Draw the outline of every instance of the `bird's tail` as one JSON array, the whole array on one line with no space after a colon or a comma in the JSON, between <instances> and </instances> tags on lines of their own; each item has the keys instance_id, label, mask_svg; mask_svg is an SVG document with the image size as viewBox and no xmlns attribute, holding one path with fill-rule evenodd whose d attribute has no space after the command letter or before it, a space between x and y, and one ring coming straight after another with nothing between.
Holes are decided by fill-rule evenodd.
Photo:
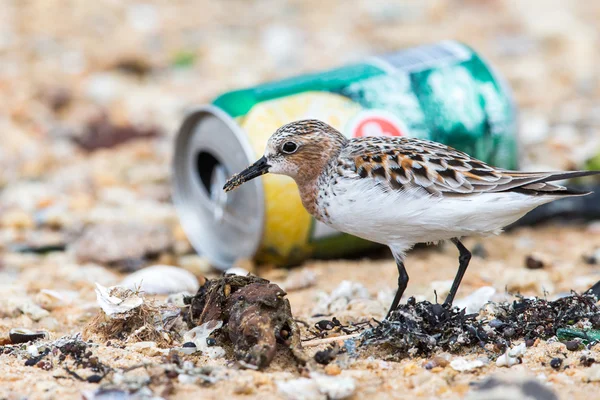
<instances>
[{"instance_id":1,"label":"bird's tail","mask_svg":"<svg viewBox=\"0 0 600 400\"><path fill-rule=\"evenodd\" d=\"M539 173L515 172L513 176L523 178L535 178L533 179L523 179L529 181L521 186L512 188L511 190L521 192L525 194L534 195L570 196L580 196L589 194L592 192L572 189L559 185L553 182L566 179L570 179L588 176L599 175L600 171L569 171L565 172L545 172Z\"/></svg>"}]
</instances>

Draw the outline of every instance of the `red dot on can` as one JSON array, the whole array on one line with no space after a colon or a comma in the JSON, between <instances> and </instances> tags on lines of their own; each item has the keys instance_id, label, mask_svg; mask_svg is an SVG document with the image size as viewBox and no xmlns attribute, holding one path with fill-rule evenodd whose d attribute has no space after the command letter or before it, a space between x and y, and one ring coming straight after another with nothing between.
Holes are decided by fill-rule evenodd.
<instances>
[{"instance_id":1,"label":"red dot on can","mask_svg":"<svg viewBox=\"0 0 600 400\"><path fill-rule=\"evenodd\" d=\"M358 123L355 129L354 134L355 137L380 136L402 136L404 135L397 125L390 121L381 117L373 116L364 119Z\"/></svg>"}]
</instances>

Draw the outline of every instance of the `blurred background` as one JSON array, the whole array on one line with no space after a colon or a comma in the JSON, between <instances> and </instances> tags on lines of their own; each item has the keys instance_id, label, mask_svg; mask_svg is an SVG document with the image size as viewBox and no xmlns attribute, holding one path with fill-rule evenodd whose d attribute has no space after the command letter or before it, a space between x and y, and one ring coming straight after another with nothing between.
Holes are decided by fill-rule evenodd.
<instances>
[{"instance_id":1,"label":"blurred background","mask_svg":"<svg viewBox=\"0 0 600 400\"><path fill-rule=\"evenodd\" d=\"M48 263L62 266L50 273L65 277L81 273L82 264L134 270L145 264L148 254L165 263L175 263L204 271L206 262L195 256L181 228L171 201L170 175L174 136L187 108L207 102L225 91L304 73L333 68L376 54L447 39L463 41L489 60L508 81L519 109L521 168L526 170L600 168L600 85L597 72L600 32L597 27L600 5L584 1L359 1L163 1L125 2L114 0L87 2L60 0L30 1L3 0L0 4L0 243L4 270L13 280L28 279L20 274L23 263Z\"/></svg>"},{"instance_id":2,"label":"blurred background","mask_svg":"<svg viewBox=\"0 0 600 400\"><path fill-rule=\"evenodd\" d=\"M153 1L1 0L0 9L0 340L14 327L42 329L56 336L79 331L97 310L93 282L111 286L123 280L124 273L152 264L176 265L199 277L215 273L205 258L195 254L181 228L171 198L171 161L175 134L187 108L206 103L222 92L269 81L339 66L373 55L448 39L463 41L488 60L509 81L519 110L520 164L524 170L600 169L600 85L598 67L600 60L600 2L548 0L435 0L393 1L365 0L157 0ZM563 229L559 227L527 228L481 243L474 239L467 242L477 256L459 292L459 298L484 285L493 285L499 293L505 289L539 295L583 290L598 280L600 224L588 220L584 225ZM345 278L366 285L350 295L364 299L365 304L335 311L343 318L383 316L393 294L397 271L392 259L327 264L310 262L304 266L310 272L285 285L295 313L305 317L321 312L318 293L332 290ZM434 288L441 297L455 274L456 256L452 248L412 253L407 264L412 278L408 293L432 299ZM195 291L199 283L180 275L166 292ZM288 271L267 271L270 279L286 280ZM238 265L253 272L252 262ZM157 287L167 287L160 275Z\"/></svg>"}]
</instances>

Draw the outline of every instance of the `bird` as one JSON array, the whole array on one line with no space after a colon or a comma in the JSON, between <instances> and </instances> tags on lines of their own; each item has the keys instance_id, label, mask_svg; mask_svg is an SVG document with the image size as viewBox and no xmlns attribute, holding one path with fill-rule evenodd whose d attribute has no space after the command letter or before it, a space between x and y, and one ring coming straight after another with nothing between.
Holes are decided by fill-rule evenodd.
<instances>
[{"instance_id":1,"label":"bird","mask_svg":"<svg viewBox=\"0 0 600 400\"><path fill-rule=\"evenodd\" d=\"M286 175L294 179L298 187L303 206L315 218L339 231L388 246L395 260L398 271L397 291L388 312L387 319L397 307L410 279L404 264L406 252L419 243L436 243L450 240L459 249L458 270L443 306L450 309L471 258L471 253L461 242L462 237L495 235L533 209L543 204L566 197L586 195L590 193L569 189L555 182L566 179L600 174L600 171L528 172L506 170L489 165L447 145L427 140L401 136L376 136L348 138L330 125L314 118L290 122L276 130L267 141L264 155L253 164L228 180L223 188L226 193L248 181L267 173Z\"/></svg>"}]
</instances>

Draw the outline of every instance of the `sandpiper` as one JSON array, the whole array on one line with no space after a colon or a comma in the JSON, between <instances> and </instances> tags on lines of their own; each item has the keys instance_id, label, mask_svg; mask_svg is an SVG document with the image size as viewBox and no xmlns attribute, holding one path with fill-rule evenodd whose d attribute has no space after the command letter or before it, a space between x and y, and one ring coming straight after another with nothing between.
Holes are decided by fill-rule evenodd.
<instances>
[{"instance_id":1,"label":"sandpiper","mask_svg":"<svg viewBox=\"0 0 600 400\"><path fill-rule=\"evenodd\" d=\"M418 243L451 240L459 250L459 268L444 305L451 306L461 281L471 258L471 252L459 241L462 236L498 234L504 228L538 206L564 197L584 195L589 193L574 191L553 182L569 178L598 174L600 171L540 172L520 172L496 168L445 145L430 141L404 137L362 137L349 140L334 128L318 120L309 119L292 122L280 128L269 138L264 156L243 171L231 177L224 187L224 191L230 191L247 181L268 173L288 175L296 181L304 207L317 219L338 230L372 241L387 245L391 250L396 262L399 274L397 291L387 316L396 309L409 280L404 264L405 252Z\"/></svg>"}]
</instances>

